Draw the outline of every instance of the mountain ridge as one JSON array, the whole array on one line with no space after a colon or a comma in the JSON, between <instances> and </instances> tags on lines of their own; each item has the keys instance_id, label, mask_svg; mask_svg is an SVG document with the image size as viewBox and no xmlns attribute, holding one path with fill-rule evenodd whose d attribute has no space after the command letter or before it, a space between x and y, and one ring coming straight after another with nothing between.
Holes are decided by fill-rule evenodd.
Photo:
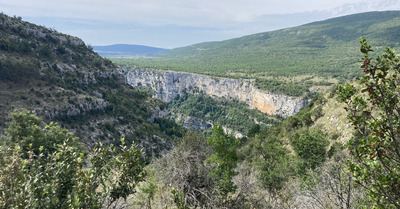
<instances>
[{"instance_id":1,"label":"mountain ridge","mask_svg":"<svg viewBox=\"0 0 400 209\"><path fill-rule=\"evenodd\" d=\"M99 54L100 55L106 57L117 57L136 56L150 56L156 53L167 50L167 49L142 45L128 44L111 44L113 45L97 46L93 46L93 50Z\"/></svg>"},{"instance_id":2,"label":"mountain ridge","mask_svg":"<svg viewBox=\"0 0 400 209\"><path fill-rule=\"evenodd\" d=\"M316 89L327 89L326 87L360 76L362 71L357 71L359 56L359 40L360 36L366 36L370 43L382 51L387 46L395 49L400 47L400 11L386 11L384 12L371 12L349 15L289 28L268 32L255 34L225 41L201 43L185 47L178 48L155 54L155 58L112 59L115 63L123 65L134 66L142 68L159 69L188 72L221 77L256 79L257 86L262 89L294 96L300 96L307 92L312 92Z\"/></svg>"}]
</instances>

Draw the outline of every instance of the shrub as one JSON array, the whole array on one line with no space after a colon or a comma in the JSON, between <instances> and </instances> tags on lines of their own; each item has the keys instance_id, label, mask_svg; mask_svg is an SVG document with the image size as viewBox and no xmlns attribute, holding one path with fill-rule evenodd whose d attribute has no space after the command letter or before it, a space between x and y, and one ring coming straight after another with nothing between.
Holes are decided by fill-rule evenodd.
<instances>
[{"instance_id":1,"label":"shrub","mask_svg":"<svg viewBox=\"0 0 400 209\"><path fill-rule=\"evenodd\" d=\"M121 144L118 148L114 146L106 146L99 144L94 147L91 153L85 155L70 141L75 139L72 133L52 123L42 128L42 120L24 110L12 112L13 120L7 129L8 135L0 137L10 143L0 146L0 208L90 208L115 207L119 199L124 199L135 192L135 187L138 182L143 181L146 174L144 170L145 165L141 150L138 150L134 143L129 149L121 138ZM86 166L86 162L90 162L90 166Z\"/></svg>"}]
</instances>

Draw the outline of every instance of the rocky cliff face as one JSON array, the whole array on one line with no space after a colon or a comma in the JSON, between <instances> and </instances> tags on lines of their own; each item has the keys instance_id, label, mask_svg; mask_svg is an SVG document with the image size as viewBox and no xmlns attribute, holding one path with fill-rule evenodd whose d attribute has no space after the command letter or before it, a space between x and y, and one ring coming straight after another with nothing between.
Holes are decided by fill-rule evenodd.
<instances>
[{"instance_id":1,"label":"rocky cliff face","mask_svg":"<svg viewBox=\"0 0 400 209\"><path fill-rule=\"evenodd\" d=\"M167 149L171 148L175 131L167 135L157 122L152 122L155 117L162 117L162 102L156 99L148 98L146 94L133 90L131 86L127 85L123 70L116 67L110 60L104 59L96 53L79 38L60 33L54 30L35 25L15 17L9 17L0 12L0 135L5 133L10 112L16 109L28 109L49 123L53 121L75 133L84 145L91 147L100 141L104 143L119 143L120 138L125 138L127 143L134 141L145 150L148 158L154 154L157 156ZM172 127L176 124L168 124Z\"/></svg>"},{"instance_id":2,"label":"rocky cliff face","mask_svg":"<svg viewBox=\"0 0 400 209\"><path fill-rule=\"evenodd\" d=\"M185 93L203 93L210 96L237 100L245 102L252 108L257 109L264 113L271 115L279 115L283 117L287 117L297 113L301 108L305 106L307 102L303 99L284 95L275 94L255 88L254 80L244 79L213 78L211 77L195 74L176 72L171 72L155 70L131 69L126 69L127 75L127 83L135 87L138 86L144 86L152 88L155 92L154 97L161 99L166 102L172 101L175 96Z\"/></svg>"}]
</instances>

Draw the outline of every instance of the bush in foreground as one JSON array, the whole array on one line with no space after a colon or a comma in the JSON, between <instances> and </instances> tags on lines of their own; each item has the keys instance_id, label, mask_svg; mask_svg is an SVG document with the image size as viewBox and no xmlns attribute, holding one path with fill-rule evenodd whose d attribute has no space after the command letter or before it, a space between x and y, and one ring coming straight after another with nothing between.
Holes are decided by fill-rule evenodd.
<instances>
[{"instance_id":1,"label":"bush in foreground","mask_svg":"<svg viewBox=\"0 0 400 209\"><path fill-rule=\"evenodd\" d=\"M127 147L122 138L120 147L97 144L90 153L86 155L80 152L74 141L76 138L66 130L53 123L49 125L43 123L43 121L26 110L11 112L12 121L8 124L7 135L1 136L2 141L8 142L0 146L0 208L98 208L115 206L122 200L135 192L135 187L138 182L143 181L146 174L144 170L145 163L140 150L134 145Z\"/></svg>"}]
</instances>

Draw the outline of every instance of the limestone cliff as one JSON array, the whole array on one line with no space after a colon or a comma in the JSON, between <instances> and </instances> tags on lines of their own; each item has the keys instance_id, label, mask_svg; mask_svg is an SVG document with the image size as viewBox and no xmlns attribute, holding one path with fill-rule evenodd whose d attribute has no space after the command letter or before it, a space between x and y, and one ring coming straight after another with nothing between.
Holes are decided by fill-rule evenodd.
<instances>
[{"instance_id":1,"label":"limestone cliff","mask_svg":"<svg viewBox=\"0 0 400 209\"><path fill-rule=\"evenodd\" d=\"M284 95L270 93L256 88L254 84L254 80L244 79L214 78L202 75L188 73L154 70L132 69L126 69L127 79L127 83L135 87L138 86L144 86L152 88L154 91L154 97L161 99L166 102L172 101L175 96L185 93L202 93L214 97L232 99L245 102L251 107L259 110L270 115L279 115L283 117L287 117L296 114L301 108L305 106L307 102L303 99Z\"/></svg>"}]
</instances>

